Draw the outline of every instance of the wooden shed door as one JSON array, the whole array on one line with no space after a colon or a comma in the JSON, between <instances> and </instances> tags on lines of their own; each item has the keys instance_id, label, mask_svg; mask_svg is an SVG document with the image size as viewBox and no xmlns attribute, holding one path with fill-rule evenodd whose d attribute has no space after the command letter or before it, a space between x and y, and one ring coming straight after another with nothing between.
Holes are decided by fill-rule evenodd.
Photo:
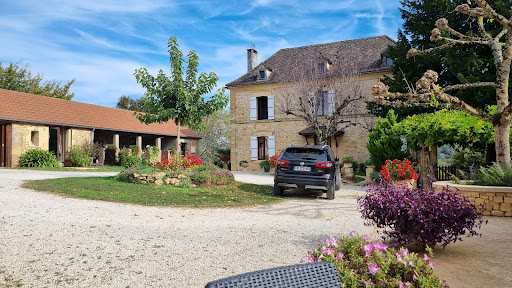
<instances>
[{"instance_id":1,"label":"wooden shed door","mask_svg":"<svg viewBox=\"0 0 512 288\"><path fill-rule=\"evenodd\" d=\"M5 124L7 125L0 125L0 167L11 167L11 150L12 138L11 127L13 127L9 124Z\"/></svg>"}]
</instances>

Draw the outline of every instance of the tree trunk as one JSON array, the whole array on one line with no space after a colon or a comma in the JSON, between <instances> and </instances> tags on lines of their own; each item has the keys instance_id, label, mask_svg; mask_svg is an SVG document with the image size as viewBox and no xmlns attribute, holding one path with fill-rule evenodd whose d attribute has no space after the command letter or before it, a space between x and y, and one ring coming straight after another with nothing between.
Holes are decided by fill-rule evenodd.
<instances>
[{"instance_id":1,"label":"tree trunk","mask_svg":"<svg viewBox=\"0 0 512 288\"><path fill-rule=\"evenodd\" d=\"M497 163L501 166L506 166L510 165L511 158L510 149L510 127L512 119L509 115L508 119L502 119L498 125L494 126L495 134L495 143L496 157Z\"/></svg>"},{"instance_id":2,"label":"tree trunk","mask_svg":"<svg viewBox=\"0 0 512 288\"><path fill-rule=\"evenodd\" d=\"M422 176L423 186L424 188L431 187L431 182L430 180L435 178L435 171L437 164L437 147L433 147L430 149L427 147L422 147L421 164L423 169Z\"/></svg>"},{"instance_id":3,"label":"tree trunk","mask_svg":"<svg viewBox=\"0 0 512 288\"><path fill-rule=\"evenodd\" d=\"M176 155L178 158L181 154L181 144L180 139L181 121L181 116L178 116L177 123L176 122L177 128L177 142L176 147L177 147L176 151Z\"/></svg>"}]
</instances>

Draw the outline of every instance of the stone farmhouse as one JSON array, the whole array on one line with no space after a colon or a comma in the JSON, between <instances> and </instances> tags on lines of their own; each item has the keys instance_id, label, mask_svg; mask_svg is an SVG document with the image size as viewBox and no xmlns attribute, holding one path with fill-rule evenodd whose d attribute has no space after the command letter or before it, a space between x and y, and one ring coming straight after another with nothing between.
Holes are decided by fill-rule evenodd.
<instances>
[{"instance_id":1,"label":"stone farmhouse","mask_svg":"<svg viewBox=\"0 0 512 288\"><path fill-rule=\"evenodd\" d=\"M253 49L247 49L247 64L248 72L226 86L230 91L231 139L231 166L234 171L239 170L260 171L259 163L292 144L317 144L317 139L315 131L304 119L285 114L279 102L283 93L281 88L286 85L297 85L289 81L289 75L298 61L319 61L317 66L321 73L332 64L331 58L341 54L343 58L357 68L357 80L366 101L371 101L371 87L384 75L391 75L391 69L392 61L386 57L386 51L389 45L395 45L394 41L386 35L367 38L293 48L281 49L261 63L257 65L257 51ZM366 146L369 130L358 125L349 127L338 132L327 141L338 157L352 156L356 161L362 162L370 158ZM368 113L364 107L364 113L358 114L359 119L373 121L373 126L377 118ZM250 165L242 169L238 163L243 160L247 161ZM324 91L325 96L333 92ZM332 76L337 81L336 75Z\"/></svg>"},{"instance_id":2,"label":"stone farmhouse","mask_svg":"<svg viewBox=\"0 0 512 288\"><path fill-rule=\"evenodd\" d=\"M156 146L162 150L176 145L177 135L177 127L173 122L146 124L140 122L130 111L42 96L1 89L0 91L0 167L13 167L17 165L19 157L26 151L30 149L39 149L53 151L61 163L65 161L68 153L73 145L79 146L93 142L97 142L105 147L109 144L113 144L120 148L136 145L143 148L147 145ZM197 153L199 149L199 134L183 126L181 132L182 150Z\"/></svg>"}]
</instances>

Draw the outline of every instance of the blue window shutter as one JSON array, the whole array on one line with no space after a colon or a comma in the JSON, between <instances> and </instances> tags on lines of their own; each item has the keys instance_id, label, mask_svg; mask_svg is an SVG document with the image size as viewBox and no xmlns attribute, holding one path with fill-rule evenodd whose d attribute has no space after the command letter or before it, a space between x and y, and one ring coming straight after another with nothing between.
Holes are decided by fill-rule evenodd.
<instances>
[{"instance_id":1,"label":"blue window shutter","mask_svg":"<svg viewBox=\"0 0 512 288\"><path fill-rule=\"evenodd\" d=\"M257 120L257 106L256 97L250 97L250 120Z\"/></svg>"},{"instance_id":2,"label":"blue window shutter","mask_svg":"<svg viewBox=\"0 0 512 288\"><path fill-rule=\"evenodd\" d=\"M326 115L333 115L333 114L335 111L335 92L336 91L332 90L328 92L327 97L327 104Z\"/></svg>"},{"instance_id":3,"label":"blue window shutter","mask_svg":"<svg viewBox=\"0 0 512 288\"><path fill-rule=\"evenodd\" d=\"M250 137L250 152L251 160L258 160L258 142L257 137Z\"/></svg>"},{"instance_id":4,"label":"blue window shutter","mask_svg":"<svg viewBox=\"0 0 512 288\"><path fill-rule=\"evenodd\" d=\"M270 95L272 96L268 96L268 119L274 119L274 96Z\"/></svg>"},{"instance_id":5,"label":"blue window shutter","mask_svg":"<svg viewBox=\"0 0 512 288\"><path fill-rule=\"evenodd\" d=\"M269 157L271 157L275 155L275 136L268 136L268 153Z\"/></svg>"}]
</instances>

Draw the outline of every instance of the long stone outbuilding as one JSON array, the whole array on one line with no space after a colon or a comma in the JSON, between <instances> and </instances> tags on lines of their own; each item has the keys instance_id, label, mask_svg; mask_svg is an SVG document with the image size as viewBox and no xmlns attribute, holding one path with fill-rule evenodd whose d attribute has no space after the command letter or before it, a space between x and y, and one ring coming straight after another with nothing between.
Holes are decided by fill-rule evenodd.
<instances>
[{"instance_id":1,"label":"long stone outbuilding","mask_svg":"<svg viewBox=\"0 0 512 288\"><path fill-rule=\"evenodd\" d=\"M59 162L64 163L73 146L85 145L96 142L105 147L109 144L113 144L119 148L128 148L133 145L143 148L148 145L156 146L161 150L176 146L177 137L177 127L171 120L166 123L154 123L147 125L138 120L131 111L48 97L8 90L0 89L0 167L16 167L19 157L28 150L37 149L53 151ZM181 131L182 150L197 153L199 149L199 135L191 129L182 126Z\"/></svg>"}]
</instances>

